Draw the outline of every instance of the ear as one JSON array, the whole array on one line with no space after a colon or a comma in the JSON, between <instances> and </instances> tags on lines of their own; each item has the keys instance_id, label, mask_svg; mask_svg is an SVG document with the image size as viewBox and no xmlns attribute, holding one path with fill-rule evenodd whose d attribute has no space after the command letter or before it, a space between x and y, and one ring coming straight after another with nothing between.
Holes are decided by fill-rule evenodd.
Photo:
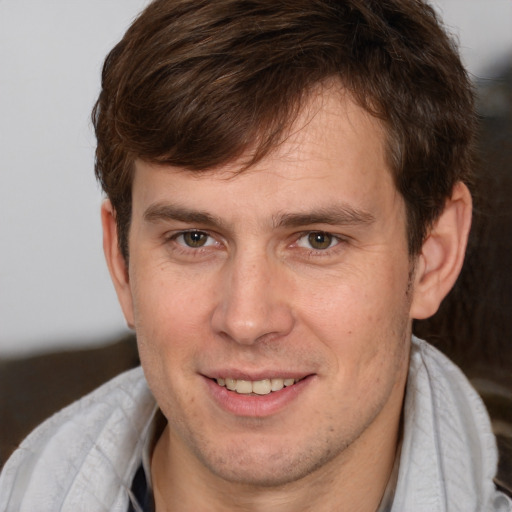
<instances>
[{"instance_id":1,"label":"ear","mask_svg":"<svg viewBox=\"0 0 512 512\"><path fill-rule=\"evenodd\" d=\"M134 328L134 324L133 305L127 264L119 248L115 211L110 201L106 199L101 206L101 216L103 231L103 247L106 260L111 277L126 321L130 328Z\"/></svg>"},{"instance_id":2,"label":"ear","mask_svg":"<svg viewBox=\"0 0 512 512\"><path fill-rule=\"evenodd\" d=\"M421 254L417 257L414 279L413 297L410 314L412 319L424 319L433 315L437 310L441 302L453 286L462 268L471 223L472 209L472 202L469 190L462 182L458 182L454 187L451 198L447 200L443 211L430 230L428 235L423 244Z\"/></svg>"}]
</instances>

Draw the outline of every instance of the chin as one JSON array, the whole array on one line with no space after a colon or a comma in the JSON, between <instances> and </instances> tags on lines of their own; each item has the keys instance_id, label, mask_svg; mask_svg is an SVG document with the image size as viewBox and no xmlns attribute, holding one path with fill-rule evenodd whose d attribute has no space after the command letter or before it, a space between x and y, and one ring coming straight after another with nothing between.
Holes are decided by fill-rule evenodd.
<instances>
[{"instance_id":1,"label":"chin","mask_svg":"<svg viewBox=\"0 0 512 512\"><path fill-rule=\"evenodd\" d=\"M283 446L282 437L278 446L272 446L271 442L259 441L259 448L256 443L230 443L230 447L224 451L219 452L217 444L213 453L207 450L198 455L203 465L207 467L213 474L225 481L240 485L255 487L279 487L296 482L315 472L319 468L324 467L338 454L330 448L324 449L329 443L320 443L303 450L298 449L297 444ZM248 449L249 444L253 445Z\"/></svg>"}]
</instances>

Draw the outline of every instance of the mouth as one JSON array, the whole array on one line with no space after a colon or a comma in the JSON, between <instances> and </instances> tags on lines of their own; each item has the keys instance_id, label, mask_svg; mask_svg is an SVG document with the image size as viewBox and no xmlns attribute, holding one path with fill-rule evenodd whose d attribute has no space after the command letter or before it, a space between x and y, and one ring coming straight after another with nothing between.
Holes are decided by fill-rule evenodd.
<instances>
[{"instance_id":1,"label":"mouth","mask_svg":"<svg viewBox=\"0 0 512 512\"><path fill-rule=\"evenodd\" d=\"M226 378L219 378L213 379L218 385L236 393L244 395L268 395L282 390L283 388L292 386L305 378L305 377L296 379L292 378L271 378L253 381L240 379Z\"/></svg>"},{"instance_id":2,"label":"mouth","mask_svg":"<svg viewBox=\"0 0 512 512\"><path fill-rule=\"evenodd\" d=\"M277 376L279 372L256 375L251 379L249 375L243 374L236 374L240 372L219 371L216 375L204 376L210 396L217 405L226 412L236 417L253 418L271 417L282 412L314 385L315 380L315 374L292 375L288 374Z\"/></svg>"}]
</instances>

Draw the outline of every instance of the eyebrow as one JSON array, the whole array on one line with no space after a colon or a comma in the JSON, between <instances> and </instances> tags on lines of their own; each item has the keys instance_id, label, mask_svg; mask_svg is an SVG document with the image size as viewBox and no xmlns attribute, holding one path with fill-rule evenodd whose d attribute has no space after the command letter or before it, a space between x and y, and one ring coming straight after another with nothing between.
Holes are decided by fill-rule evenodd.
<instances>
[{"instance_id":1,"label":"eyebrow","mask_svg":"<svg viewBox=\"0 0 512 512\"><path fill-rule=\"evenodd\" d=\"M225 222L218 217L202 211L193 210L175 205L158 203L149 206L145 211L143 217L148 222L155 222L169 220L180 221L186 223L193 224L195 223L210 226L217 226L221 227L225 226Z\"/></svg>"},{"instance_id":2,"label":"eyebrow","mask_svg":"<svg viewBox=\"0 0 512 512\"><path fill-rule=\"evenodd\" d=\"M374 215L364 210L354 208L345 204L334 205L303 213L288 213L279 215L274 218L274 227L298 227L316 224L339 225L367 225L371 224L376 220Z\"/></svg>"},{"instance_id":3,"label":"eyebrow","mask_svg":"<svg viewBox=\"0 0 512 512\"><path fill-rule=\"evenodd\" d=\"M365 210L357 209L345 204L337 204L306 212L288 213L278 214L273 217L272 222L274 228L284 228L305 226L317 224L336 225L349 225L353 226L362 225L369 225L375 221L375 216ZM145 211L143 217L145 221L155 223L161 221L179 221L190 224L199 224L214 227L227 228L228 224L219 217L203 211L190 209L176 205L164 203L158 203L149 206Z\"/></svg>"}]
</instances>

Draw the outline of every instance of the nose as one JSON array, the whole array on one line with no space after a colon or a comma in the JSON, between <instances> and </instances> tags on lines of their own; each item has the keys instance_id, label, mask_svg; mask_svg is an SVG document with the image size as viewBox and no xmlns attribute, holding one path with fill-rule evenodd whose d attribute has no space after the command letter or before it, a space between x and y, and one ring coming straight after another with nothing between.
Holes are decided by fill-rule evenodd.
<instances>
[{"instance_id":1,"label":"nose","mask_svg":"<svg viewBox=\"0 0 512 512\"><path fill-rule=\"evenodd\" d=\"M241 256L236 256L228 263L224 269L219 289L218 301L212 315L212 328L217 334L243 345L250 345L263 340L269 341L286 335L293 329L294 319L290 301L292 292L283 271L276 262L269 261L268 257L255 255L251 257Z\"/></svg>"}]
</instances>

